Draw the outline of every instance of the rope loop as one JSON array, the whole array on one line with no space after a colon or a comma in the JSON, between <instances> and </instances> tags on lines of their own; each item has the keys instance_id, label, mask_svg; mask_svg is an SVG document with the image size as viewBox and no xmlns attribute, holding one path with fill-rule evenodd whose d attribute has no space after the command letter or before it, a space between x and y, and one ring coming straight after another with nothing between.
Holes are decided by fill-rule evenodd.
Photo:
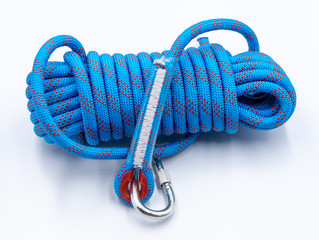
<instances>
[{"instance_id":1,"label":"rope loop","mask_svg":"<svg viewBox=\"0 0 319 240\"><path fill-rule=\"evenodd\" d=\"M28 104L35 133L50 143L56 143L65 150L81 157L97 159L126 159L131 149L127 147L101 147L100 143L114 139L119 140L125 137L132 137L137 126L141 121L143 99L153 87L152 69L154 60L165 58L176 58L171 68L173 72L167 71L171 78L167 83L167 92L162 103L163 113L159 115L159 127L157 132L151 132L155 142L157 135L165 135L180 134L184 136L177 141L166 145L156 146L151 151L151 157L161 158L180 152L196 140L199 133L213 131L226 131L232 134L236 132L239 126L261 130L273 129L280 126L288 120L294 111L296 102L295 90L283 69L269 56L260 52L257 37L251 29L241 22L229 19L217 19L200 22L185 30L176 40L169 51L150 53L128 54L100 55L96 52L90 52L86 55L83 47L79 41L71 36L63 35L52 38L41 47L35 59L32 72L28 76L26 94L29 100ZM249 51L233 56L219 44L210 44L207 37L198 38L199 47L184 49L189 42L200 34L219 29L235 31L243 35L247 40ZM144 161L142 171L148 180L148 189L144 202L150 197L154 188L152 171L148 161ZM115 188L117 193L127 204L131 202L121 196L120 187L122 177L135 166L128 162L118 173ZM53 50L67 45L72 51L65 53L63 62L48 62Z\"/></svg>"}]
</instances>

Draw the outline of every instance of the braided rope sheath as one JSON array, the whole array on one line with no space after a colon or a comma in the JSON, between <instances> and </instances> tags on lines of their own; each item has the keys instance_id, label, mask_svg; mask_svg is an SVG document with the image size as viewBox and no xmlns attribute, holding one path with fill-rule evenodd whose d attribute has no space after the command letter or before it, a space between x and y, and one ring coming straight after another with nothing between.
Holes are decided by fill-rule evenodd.
<instances>
[{"instance_id":1,"label":"braided rope sheath","mask_svg":"<svg viewBox=\"0 0 319 240\"><path fill-rule=\"evenodd\" d=\"M238 21L227 19L215 19L201 22L190 27L177 38L171 49L162 53L117 54L111 55L105 54L99 55L95 52L89 52L87 56L80 42L71 36L57 36L46 42L39 51L35 59L32 72L28 76L26 94L29 100L28 107L31 113L31 120L35 125L35 133L50 143L54 142L70 153L83 157L97 159L111 159L128 158L126 164L120 169L115 181L115 191L124 202L131 203L121 195L120 187L123 176L133 168L136 144L134 135L131 148L132 154L128 156L130 147L104 148L97 146L101 142L133 136L135 128L141 124L145 113L142 106L148 99L148 94L152 90L156 72L159 68L151 63L158 58L173 59L171 67L166 71L167 89L161 96L159 103L161 110L154 117L156 125L149 140L150 146L144 159L142 171L148 182L148 190L144 202L148 200L153 192L154 182L152 171L149 164L152 157L166 157L181 151L194 142L200 132L219 131L225 130L229 133L235 133L239 126L261 130L273 129L280 126L288 120L294 111L296 100L295 90L282 68L267 55L260 52L257 37L249 27ZM200 47L184 50L185 46L194 38L202 33L220 29L236 31L245 37L249 46L249 51L233 56L219 44L210 44L207 38L199 38ZM161 134L169 136L174 133L183 135L179 141L166 145L154 147L157 136ZM53 51L62 46L68 46L73 50L64 54L64 62L47 62Z\"/></svg>"}]
</instances>

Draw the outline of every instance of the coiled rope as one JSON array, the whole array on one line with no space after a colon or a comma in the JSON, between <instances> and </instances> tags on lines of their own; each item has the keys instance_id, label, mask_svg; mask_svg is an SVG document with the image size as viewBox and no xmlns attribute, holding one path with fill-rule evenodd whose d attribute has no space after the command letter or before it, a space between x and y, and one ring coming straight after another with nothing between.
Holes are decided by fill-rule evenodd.
<instances>
[{"instance_id":1,"label":"coiled rope","mask_svg":"<svg viewBox=\"0 0 319 240\"><path fill-rule=\"evenodd\" d=\"M200 132L219 131L225 130L229 133L235 133L239 126L261 130L273 129L280 126L288 120L295 109L296 99L295 91L289 79L281 67L266 54L259 52L259 45L256 35L246 24L230 19L217 19L200 22L185 30L176 40L169 51L150 53L128 54L100 55L95 52L89 52L87 56L80 42L73 37L64 35L55 37L47 41L39 51L35 59L32 72L28 76L26 94L29 100L28 104L35 133L50 143L54 142L70 153L86 158L101 159L111 159L128 158L126 164L120 169L115 181L115 189L119 197L127 203L131 200L123 195L120 189L123 176L134 168L134 161L136 146L141 133L134 129L138 126L142 127L148 100L154 87L154 81L161 66L152 64L156 60L167 63L164 87L166 92L159 96L159 106L153 118L155 123L147 140L149 147L142 164L142 171L148 181L143 201L148 201L154 189L152 170L149 166L151 157L166 157L181 151L191 144L197 137ZM230 30L240 33L247 39L249 51L233 56L219 44L210 44L206 37L198 39L200 47L184 49L191 40L202 33L218 29ZM108 148L96 146L101 142L133 136L135 130L131 148L125 147ZM161 134L168 136L174 133L183 135L179 141L166 145L153 147L157 136ZM73 50L64 54L64 62L47 62L53 51L62 46L68 46Z\"/></svg>"}]
</instances>

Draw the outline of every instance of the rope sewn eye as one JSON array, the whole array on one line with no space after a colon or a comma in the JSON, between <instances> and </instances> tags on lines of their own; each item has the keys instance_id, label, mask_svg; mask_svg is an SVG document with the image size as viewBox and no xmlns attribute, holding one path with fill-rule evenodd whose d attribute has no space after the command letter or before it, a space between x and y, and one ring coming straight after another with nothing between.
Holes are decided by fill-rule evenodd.
<instances>
[{"instance_id":1,"label":"rope sewn eye","mask_svg":"<svg viewBox=\"0 0 319 240\"><path fill-rule=\"evenodd\" d=\"M175 41L170 50L161 53L117 54L112 55L93 52L86 54L80 42L73 37L65 35L57 36L47 41L40 49L35 59L32 72L28 76L26 94L29 100L28 106L36 135L42 137L49 143L56 143L65 150L80 157L99 159L128 159L115 177L115 192L126 204L131 204L126 185L132 177L134 168L139 169L140 182L144 183L142 204L150 198L154 189L154 180L151 165L152 159L170 156L183 150L196 140L199 133L213 131L226 131L232 134L236 132L239 126L261 130L273 129L282 125L288 120L294 111L296 102L295 90L283 69L269 56L260 52L257 38L253 30L243 23L229 19L215 19L198 23L185 30ZM198 39L200 47L184 49L189 42L200 34L220 29L234 31L243 35L247 41L250 50L233 56L219 44L211 44L206 37ZM113 139L119 140L125 137L133 137L131 147L102 147L98 144ZM72 51L65 53L63 62L52 62L48 61L53 51L62 46L68 46ZM183 135L178 141L165 145L155 146L157 136L162 134L168 136L175 134Z\"/></svg>"}]
</instances>

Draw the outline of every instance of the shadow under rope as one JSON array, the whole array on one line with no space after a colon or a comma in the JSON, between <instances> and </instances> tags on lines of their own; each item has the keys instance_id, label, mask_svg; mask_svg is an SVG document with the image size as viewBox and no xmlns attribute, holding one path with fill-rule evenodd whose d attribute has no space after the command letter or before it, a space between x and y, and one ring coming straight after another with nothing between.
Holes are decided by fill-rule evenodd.
<instances>
[{"instance_id":1,"label":"shadow under rope","mask_svg":"<svg viewBox=\"0 0 319 240\"><path fill-rule=\"evenodd\" d=\"M289 148L289 142L285 128L284 126L273 130L262 131L244 128L239 128L238 132L234 134L228 134L225 132L215 133L205 133L200 135L195 144L207 146L211 149L208 152L212 155L214 154L214 150L218 149L221 151L225 151L225 155L243 163L254 163L259 164L264 163L270 165L279 163L283 161ZM223 161L228 159L207 159L207 161ZM241 154L239 158L237 158L237 154Z\"/></svg>"},{"instance_id":2,"label":"shadow under rope","mask_svg":"<svg viewBox=\"0 0 319 240\"><path fill-rule=\"evenodd\" d=\"M87 184L83 189L88 189L88 185L92 186L98 194L98 200L106 202L106 199L112 199L112 201L117 201L118 199L114 193L113 183L116 172L121 167L125 160L109 160L105 161L101 160L96 160L81 158L65 151L55 144L48 144L41 139L39 143L42 157L40 157L42 163L41 164L46 175L48 175L54 185L56 185L57 195L61 206L65 206L65 201L69 200L71 195L70 191L74 188L78 188L78 185L82 183Z\"/></svg>"},{"instance_id":3,"label":"shadow under rope","mask_svg":"<svg viewBox=\"0 0 319 240\"><path fill-rule=\"evenodd\" d=\"M65 151L55 144L48 144L39 138L39 145L43 168L46 174L53 178L52 182L56 183L62 201L68 198L69 191L73 184L85 181L91 182L100 190L102 199L109 198L113 199L109 201L117 200L113 187L113 183L115 175L125 160L93 160L80 158ZM196 160L201 162L198 164L205 166L205 163L213 161L224 162L224 164L229 165L229 160L225 159L231 153L227 152L227 149L235 147L247 151L247 157L244 161L269 161L270 164L275 161L282 161L289 144L284 126L277 129L268 131L260 131L243 128L240 128L236 134L229 134L225 132L216 132L202 133L195 143L177 155L183 155L185 156L199 146L202 148L210 148L206 151L209 158L198 157ZM129 146L131 138L125 138L119 141L113 140L107 143L100 144L100 146ZM165 144L179 139L181 135L173 135L171 136L159 136L158 140L158 144ZM214 158L214 151L221 148L225 150L225 158L221 159ZM173 160L177 164L180 159L173 156L164 160ZM191 164L192 158L183 159L183 165L187 161ZM250 153L253 148L254 153L258 152L259 156L255 156ZM268 157L259 157L264 154Z\"/></svg>"}]
</instances>

